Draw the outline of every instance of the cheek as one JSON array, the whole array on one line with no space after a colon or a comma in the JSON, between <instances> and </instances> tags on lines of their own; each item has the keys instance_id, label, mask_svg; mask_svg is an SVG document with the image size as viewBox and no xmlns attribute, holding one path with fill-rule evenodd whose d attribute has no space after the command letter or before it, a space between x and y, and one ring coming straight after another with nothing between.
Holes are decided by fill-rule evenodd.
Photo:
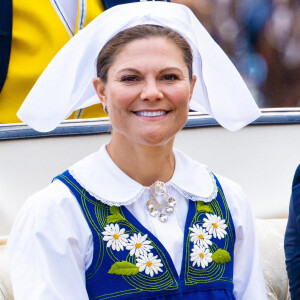
<instances>
[{"instance_id":1,"label":"cheek","mask_svg":"<svg viewBox=\"0 0 300 300\"><path fill-rule=\"evenodd\" d=\"M130 117L131 112L130 108L134 98L134 92L133 94L131 90L115 87L107 96L107 104L109 116L110 121L113 128L117 129L121 129L127 127L126 123L131 116Z\"/></svg>"},{"instance_id":2,"label":"cheek","mask_svg":"<svg viewBox=\"0 0 300 300\"><path fill-rule=\"evenodd\" d=\"M122 113L126 112L129 108L130 104L134 101L136 93L130 89L118 88L114 88L112 92L108 95L107 104L110 109L115 111L115 113Z\"/></svg>"},{"instance_id":3,"label":"cheek","mask_svg":"<svg viewBox=\"0 0 300 300\"><path fill-rule=\"evenodd\" d=\"M190 96L190 89L187 87L183 88L170 88L167 92L169 100L170 99L172 99L173 103L177 106L181 108L187 108L189 104Z\"/></svg>"}]
</instances>

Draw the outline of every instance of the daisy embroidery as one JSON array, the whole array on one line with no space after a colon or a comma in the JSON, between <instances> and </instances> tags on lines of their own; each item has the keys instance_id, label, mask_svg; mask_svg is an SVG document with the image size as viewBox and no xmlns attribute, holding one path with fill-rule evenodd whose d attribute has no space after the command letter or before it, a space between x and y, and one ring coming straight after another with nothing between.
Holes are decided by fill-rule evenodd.
<instances>
[{"instance_id":1,"label":"daisy embroidery","mask_svg":"<svg viewBox=\"0 0 300 300\"><path fill-rule=\"evenodd\" d=\"M136 257L140 257L141 255L145 255L154 247L150 245L152 243L148 240L146 240L147 238L147 234L143 236L139 232L138 234L134 233L134 235L130 237L129 241L128 239L128 244L126 248L128 250L130 250L130 256L135 255Z\"/></svg>"},{"instance_id":2,"label":"daisy embroidery","mask_svg":"<svg viewBox=\"0 0 300 300\"><path fill-rule=\"evenodd\" d=\"M218 239L224 238L224 236L228 233L224 230L228 227L227 226L225 223L225 220L222 220L219 216L206 213L206 218L203 219L204 222L203 227L205 227L208 233L213 235L214 238L218 237Z\"/></svg>"},{"instance_id":3,"label":"daisy embroidery","mask_svg":"<svg viewBox=\"0 0 300 300\"><path fill-rule=\"evenodd\" d=\"M129 235L128 234L124 234L125 230L124 228L120 229L118 224L114 224L112 223L110 224L105 226L104 230L106 231L102 232L103 236L104 234L103 240L108 242L107 243L107 247L111 246L113 250L118 250L116 251L124 250L124 247L126 247L128 243L127 239Z\"/></svg>"},{"instance_id":4,"label":"daisy embroidery","mask_svg":"<svg viewBox=\"0 0 300 300\"><path fill-rule=\"evenodd\" d=\"M212 254L208 249L200 246L194 245L194 249L193 247L192 252L190 255L192 263L193 261L193 265L194 267L196 263L199 268L201 264L201 266L203 269L207 267L208 265L208 263L212 262L212 257L211 259Z\"/></svg>"},{"instance_id":5,"label":"daisy embroidery","mask_svg":"<svg viewBox=\"0 0 300 300\"><path fill-rule=\"evenodd\" d=\"M196 224L189 228L190 232L191 231L190 235L191 239L191 243L192 242L197 245L203 247L208 248L208 245L212 245L212 243L210 240L212 236L213 235L208 234L205 229Z\"/></svg>"},{"instance_id":6,"label":"daisy embroidery","mask_svg":"<svg viewBox=\"0 0 300 300\"><path fill-rule=\"evenodd\" d=\"M157 259L157 255L155 256L154 257L152 253L147 253L149 254L141 255L139 259L138 257L136 260L137 261L136 266L139 267L139 272L141 272L145 271L146 274L151 276L152 277L159 272L163 272L161 268L159 267L163 267L163 264L162 264L160 259Z\"/></svg>"}]
</instances>

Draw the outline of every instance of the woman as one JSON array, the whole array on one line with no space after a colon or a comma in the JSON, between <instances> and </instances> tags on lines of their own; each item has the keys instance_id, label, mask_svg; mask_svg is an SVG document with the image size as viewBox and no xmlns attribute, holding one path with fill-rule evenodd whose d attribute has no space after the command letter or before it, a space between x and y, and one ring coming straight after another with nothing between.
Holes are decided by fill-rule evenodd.
<instances>
[{"instance_id":1,"label":"woman","mask_svg":"<svg viewBox=\"0 0 300 300\"><path fill-rule=\"evenodd\" d=\"M112 126L111 141L97 152L78 162L58 177L44 190L31 197L18 217L9 240L12 279L16 299L148 299L265 299L265 292L252 216L242 191L237 185L222 177L216 177L206 168L173 148L174 137L186 122L189 108L208 110L225 127L235 130L243 126L258 116L258 110L236 71L222 51L217 47L189 10L182 5L148 2L120 6L107 11L76 36L57 56L39 80L20 110L19 116L34 128L43 131L49 131L74 110L94 103L91 80L94 56L100 50L97 61L97 77L92 80L98 98L108 113ZM230 79L220 74L220 70L227 72ZM57 81L57 75L64 71L64 76ZM222 113L222 104L228 111ZM42 92L43 102L38 101ZM244 101L239 103L241 95Z\"/></svg>"}]
</instances>

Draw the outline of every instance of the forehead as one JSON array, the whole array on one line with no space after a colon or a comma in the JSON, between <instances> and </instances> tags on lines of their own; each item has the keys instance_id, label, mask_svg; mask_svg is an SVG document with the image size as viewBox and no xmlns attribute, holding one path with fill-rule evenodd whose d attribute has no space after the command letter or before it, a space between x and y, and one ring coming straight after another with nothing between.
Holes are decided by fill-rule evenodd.
<instances>
[{"instance_id":1,"label":"forehead","mask_svg":"<svg viewBox=\"0 0 300 300\"><path fill-rule=\"evenodd\" d=\"M137 64L142 61L147 62L150 64L176 64L180 65L184 64L183 52L175 42L169 39L162 37L152 37L150 38L140 39L132 41L123 46L117 55L115 61L113 65L132 64Z\"/></svg>"}]
</instances>

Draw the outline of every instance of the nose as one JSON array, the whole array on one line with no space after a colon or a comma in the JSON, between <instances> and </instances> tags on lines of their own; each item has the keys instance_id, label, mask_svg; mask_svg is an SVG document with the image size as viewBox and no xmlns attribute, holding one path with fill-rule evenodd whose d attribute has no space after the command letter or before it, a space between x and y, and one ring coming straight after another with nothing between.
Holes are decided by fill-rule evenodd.
<instances>
[{"instance_id":1,"label":"nose","mask_svg":"<svg viewBox=\"0 0 300 300\"><path fill-rule=\"evenodd\" d=\"M163 97L163 93L159 84L155 79L148 79L150 80L145 80L141 93L141 99L145 101L158 101L162 99Z\"/></svg>"}]
</instances>

